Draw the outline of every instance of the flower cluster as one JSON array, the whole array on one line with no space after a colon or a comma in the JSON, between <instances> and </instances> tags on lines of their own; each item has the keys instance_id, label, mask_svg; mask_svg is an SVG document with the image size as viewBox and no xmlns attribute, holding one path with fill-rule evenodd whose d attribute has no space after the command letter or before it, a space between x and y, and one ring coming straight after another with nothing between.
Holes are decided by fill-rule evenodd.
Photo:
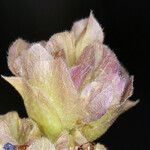
<instances>
[{"instance_id":1,"label":"flower cluster","mask_svg":"<svg viewBox=\"0 0 150 150\"><path fill-rule=\"evenodd\" d=\"M133 91L133 76L130 77L126 70L122 67L114 53L103 43L104 37L102 29L97 21L91 12L89 18L83 19L74 23L71 31L67 31L55 34L46 42L42 41L37 43L29 43L21 39L16 40L9 49L8 56L8 65L11 71L15 75L12 77L4 77L4 79L14 86L21 95L23 99L29 118L24 120L19 119L16 113L10 113L3 116L0 119L5 121L0 121L2 127L0 133L0 143L11 143L15 145L20 144L26 144L28 145L27 149L41 149L45 150L52 149L85 149L88 147L92 149L102 150L106 148L99 144L93 147L90 143L105 133L119 115L138 103L128 100Z\"/></svg>"}]
</instances>

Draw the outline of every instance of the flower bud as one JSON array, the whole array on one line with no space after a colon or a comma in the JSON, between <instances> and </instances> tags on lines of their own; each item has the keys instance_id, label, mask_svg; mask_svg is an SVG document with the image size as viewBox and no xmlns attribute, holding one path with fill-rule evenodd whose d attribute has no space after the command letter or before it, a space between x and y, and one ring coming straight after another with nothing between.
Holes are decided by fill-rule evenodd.
<instances>
[{"instance_id":1,"label":"flower bud","mask_svg":"<svg viewBox=\"0 0 150 150\"><path fill-rule=\"evenodd\" d=\"M30 44L24 41L19 39L10 47L8 55L8 65L15 77L4 77L7 81L15 87L22 96L28 114L39 126L44 135L49 138L52 142L56 142L60 135L65 131L69 133L69 145L81 145L86 142L84 141L91 142L105 133L119 115L137 103L128 100L133 91L133 77L130 77L126 70L122 67L114 53L107 46L103 44L104 37L103 30L91 12L90 17L74 23L71 31L67 31L53 35L47 42L42 42ZM100 149L101 146L98 145L96 149Z\"/></svg>"}]
</instances>

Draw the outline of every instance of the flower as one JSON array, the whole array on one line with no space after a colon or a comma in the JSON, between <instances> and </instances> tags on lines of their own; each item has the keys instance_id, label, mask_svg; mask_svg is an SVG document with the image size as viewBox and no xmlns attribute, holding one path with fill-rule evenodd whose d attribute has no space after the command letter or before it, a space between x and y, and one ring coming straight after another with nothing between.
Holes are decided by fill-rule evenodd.
<instances>
[{"instance_id":1,"label":"flower","mask_svg":"<svg viewBox=\"0 0 150 150\"><path fill-rule=\"evenodd\" d=\"M0 150L3 145L5 145L4 148L10 147L14 148L14 145L21 145L31 143L35 140L41 137L42 134L41 133L36 123L30 119L28 118L27 120L26 118L20 119L17 113L15 112L10 112L4 115L0 115Z\"/></svg>"},{"instance_id":2,"label":"flower","mask_svg":"<svg viewBox=\"0 0 150 150\"><path fill-rule=\"evenodd\" d=\"M50 140L43 136L35 122L28 118L26 118L20 119L17 113L15 112L9 112L9 113L2 115L0 115L0 149L9 150L60 150L64 149L69 150L77 150L82 147L83 148L95 148L95 150L105 150L105 148L104 146L99 144L95 145L90 145L86 140L86 144L78 146L72 147L68 147L69 138L69 134L67 132L63 132L57 140L55 144L52 144ZM80 140L84 140L83 138L81 139L80 137Z\"/></svg>"},{"instance_id":3,"label":"flower","mask_svg":"<svg viewBox=\"0 0 150 150\"><path fill-rule=\"evenodd\" d=\"M133 76L130 77L126 70L120 64L116 56L110 48L103 44L104 37L102 29L91 12L89 18L83 19L74 23L71 31L67 31L55 34L47 41L31 44L21 39L16 40L9 49L8 58L8 65L10 69L15 76L11 77L5 77L3 78L13 85L22 96L28 114L39 126L43 134L54 143L65 130L69 135L69 145L81 145L85 143L85 141L92 142L106 132L118 116L125 111L137 104L137 101L135 102L128 100L133 91Z\"/></svg>"}]
</instances>

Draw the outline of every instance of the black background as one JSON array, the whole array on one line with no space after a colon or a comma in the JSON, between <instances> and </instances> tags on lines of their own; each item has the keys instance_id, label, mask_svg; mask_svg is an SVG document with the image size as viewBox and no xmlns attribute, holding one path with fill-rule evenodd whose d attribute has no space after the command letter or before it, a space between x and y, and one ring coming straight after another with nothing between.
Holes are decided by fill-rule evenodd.
<instances>
[{"instance_id":1,"label":"black background","mask_svg":"<svg viewBox=\"0 0 150 150\"><path fill-rule=\"evenodd\" d=\"M81 18L87 17L92 9L96 17L104 29L105 35L105 43L109 45L115 52L122 63L131 74L135 75L135 80L134 84L135 90L133 100L140 99L140 102L137 106L121 116L114 124L105 135L98 140L107 146L111 150L141 150L150 149L149 143L148 143L150 123L149 122L150 115L148 111L150 106L149 91L150 64L149 62L150 28L150 8L147 1L133 0L90 0L92 1L84 0L0 0L0 67L0 72L1 74L10 76L11 74L8 69L6 59L8 47L16 38L21 37L31 42L42 40L48 40L52 34L65 30L69 30L73 22ZM0 113L2 114L12 110L17 110L21 116L27 116L20 96L11 86L2 79L0 79Z\"/></svg>"}]
</instances>

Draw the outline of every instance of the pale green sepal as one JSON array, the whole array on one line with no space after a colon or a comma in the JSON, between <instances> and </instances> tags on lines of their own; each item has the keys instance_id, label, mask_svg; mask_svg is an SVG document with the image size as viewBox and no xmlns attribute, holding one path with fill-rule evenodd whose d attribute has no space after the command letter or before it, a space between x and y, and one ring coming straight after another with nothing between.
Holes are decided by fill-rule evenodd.
<instances>
[{"instance_id":1,"label":"pale green sepal","mask_svg":"<svg viewBox=\"0 0 150 150\"><path fill-rule=\"evenodd\" d=\"M49 103L47 99L39 89L35 87L32 87L20 77L2 77L8 82L15 87L16 90L20 93L23 98L26 109L29 116L31 118L38 123L39 126L46 136L54 142L57 137L58 137L62 130L62 125L60 120L55 110Z\"/></svg>"},{"instance_id":2,"label":"pale green sepal","mask_svg":"<svg viewBox=\"0 0 150 150\"><path fill-rule=\"evenodd\" d=\"M120 114L124 112L130 108L134 106L139 102L137 101L133 102L128 100L124 102L120 105L113 106L110 108L108 110L101 118L96 121L90 123L86 125L81 129L83 134L87 139L87 140L92 142L92 141L96 140L96 139L104 134L117 118Z\"/></svg>"}]
</instances>

